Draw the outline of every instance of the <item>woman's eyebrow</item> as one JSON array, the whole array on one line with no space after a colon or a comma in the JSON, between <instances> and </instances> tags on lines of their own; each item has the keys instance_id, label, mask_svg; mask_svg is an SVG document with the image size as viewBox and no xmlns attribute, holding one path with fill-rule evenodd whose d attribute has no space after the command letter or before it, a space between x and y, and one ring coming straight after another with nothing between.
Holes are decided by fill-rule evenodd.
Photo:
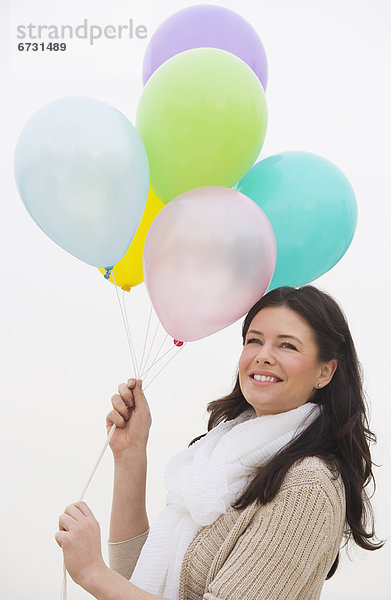
<instances>
[{"instance_id":1,"label":"woman's eyebrow","mask_svg":"<svg viewBox=\"0 0 391 600\"><path fill-rule=\"evenodd\" d=\"M295 336L288 334L281 334L276 337L278 338L287 338L294 339L301 344L302 344L301 340ZM264 336L263 335L263 333L257 330L249 330L248 333L251 333Z\"/></svg>"}]
</instances>

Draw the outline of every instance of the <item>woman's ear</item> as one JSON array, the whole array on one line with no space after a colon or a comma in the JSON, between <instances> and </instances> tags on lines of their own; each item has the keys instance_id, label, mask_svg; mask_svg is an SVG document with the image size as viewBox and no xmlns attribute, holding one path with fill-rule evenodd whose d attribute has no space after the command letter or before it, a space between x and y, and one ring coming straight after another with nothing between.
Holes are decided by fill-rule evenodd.
<instances>
[{"instance_id":1,"label":"woman's ear","mask_svg":"<svg viewBox=\"0 0 391 600\"><path fill-rule=\"evenodd\" d=\"M316 389L322 388L328 384L331 380L337 368L338 364L337 359L332 359L326 363L322 363L320 375L316 383Z\"/></svg>"}]
</instances>

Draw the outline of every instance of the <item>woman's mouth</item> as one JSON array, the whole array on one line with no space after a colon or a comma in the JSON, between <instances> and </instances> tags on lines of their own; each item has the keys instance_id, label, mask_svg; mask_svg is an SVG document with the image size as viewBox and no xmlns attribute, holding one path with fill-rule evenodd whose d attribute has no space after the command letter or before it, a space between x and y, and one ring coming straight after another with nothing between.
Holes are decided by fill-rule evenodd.
<instances>
[{"instance_id":1,"label":"woman's mouth","mask_svg":"<svg viewBox=\"0 0 391 600\"><path fill-rule=\"evenodd\" d=\"M281 382L281 380L275 377L269 376L260 375L256 374L254 374L250 375L250 377L254 382L256 384L273 384Z\"/></svg>"}]
</instances>

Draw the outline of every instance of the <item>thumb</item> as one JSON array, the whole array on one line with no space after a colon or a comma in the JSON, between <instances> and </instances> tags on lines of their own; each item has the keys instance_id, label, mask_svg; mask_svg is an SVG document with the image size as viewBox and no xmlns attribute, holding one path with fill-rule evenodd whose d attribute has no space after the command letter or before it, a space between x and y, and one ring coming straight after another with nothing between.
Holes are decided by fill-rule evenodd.
<instances>
[{"instance_id":1,"label":"thumb","mask_svg":"<svg viewBox=\"0 0 391 600\"><path fill-rule=\"evenodd\" d=\"M134 398L136 402L136 403L141 401L146 402L146 400L143 389L142 388L142 382L141 378L136 380L130 380L132 383L132 385L128 384L131 389L132 389Z\"/></svg>"},{"instance_id":2,"label":"thumb","mask_svg":"<svg viewBox=\"0 0 391 600\"><path fill-rule=\"evenodd\" d=\"M144 392L142 388L142 383L143 383L141 379L137 379L136 381L136 385L135 386L134 391L136 394L145 398Z\"/></svg>"}]
</instances>

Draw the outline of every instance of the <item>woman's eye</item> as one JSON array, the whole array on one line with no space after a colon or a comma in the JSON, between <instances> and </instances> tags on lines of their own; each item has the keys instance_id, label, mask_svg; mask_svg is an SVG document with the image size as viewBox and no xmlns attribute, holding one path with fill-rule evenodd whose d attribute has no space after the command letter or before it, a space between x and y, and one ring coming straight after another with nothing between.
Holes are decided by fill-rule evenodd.
<instances>
[{"instance_id":1,"label":"woman's eye","mask_svg":"<svg viewBox=\"0 0 391 600\"><path fill-rule=\"evenodd\" d=\"M282 342L280 345L280 346L284 346L297 351L297 348L292 344L288 342ZM255 343L262 344L262 342L260 339L256 338L248 338L247 340L247 344L251 343Z\"/></svg>"},{"instance_id":2,"label":"woman's eye","mask_svg":"<svg viewBox=\"0 0 391 600\"><path fill-rule=\"evenodd\" d=\"M284 342L280 345L283 346L285 346L295 350L297 350L297 348L292 344L288 342Z\"/></svg>"}]
</instances>

